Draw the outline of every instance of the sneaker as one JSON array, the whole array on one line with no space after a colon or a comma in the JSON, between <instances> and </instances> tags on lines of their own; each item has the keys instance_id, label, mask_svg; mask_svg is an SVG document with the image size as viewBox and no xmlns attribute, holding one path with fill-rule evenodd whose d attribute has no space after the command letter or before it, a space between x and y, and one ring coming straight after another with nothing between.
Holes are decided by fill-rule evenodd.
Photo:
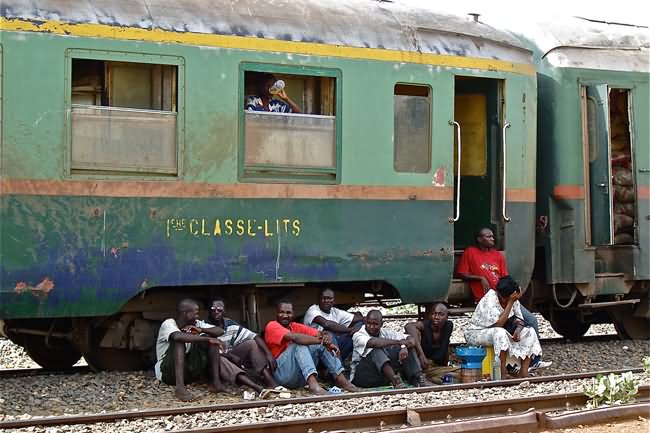
<instances>
[{"instance_id":1,"label":"sneaker","mask_svg":"<svg viewBox=\"0 0 650 433\"><path fill-rule=\"evenodd\" d=\"M542 369L550 367L553 364L552 361L545 361L537 360L536 362L531 364L529 370L530 371L531 370Z\"/></svg>"}]
</instances>

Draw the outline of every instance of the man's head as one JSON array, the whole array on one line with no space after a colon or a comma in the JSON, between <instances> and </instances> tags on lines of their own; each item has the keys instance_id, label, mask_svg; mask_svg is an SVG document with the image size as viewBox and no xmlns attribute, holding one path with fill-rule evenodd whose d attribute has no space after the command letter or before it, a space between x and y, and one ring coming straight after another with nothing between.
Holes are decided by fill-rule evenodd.
<instances>
[{"instance_id":1,"label":"man's head","mask_svg":"<svg viewBox=\"0 0 650 433\"><path fill-rule=\"evenodd\" d=\"M176 316L177 323L182 327L190 324L194 324L199 318L199 307L197 302L191 299L187 298L182 300L177 304L176 311L177 315Z\"/></svg>"},{"instance_id":2,"label":"man's head","mask_svg":"<svg viewBox=\"0 0 650 433\"><path fill-rule=\"evenodd\" d=\"M223 298L216 298L211 301L209 312L209 316L212 321L220 322L223 320L225 309L225 304Z\"/></svg>"},{"instance_id":3,"label":"man's head","mask_svg":"<svg viewBox=\"0 0 650 433\"><path fill-rule=\"evenodd\" d=\"M482 249L490 249L494 248L495 244L495 240L493 232L490 228L482 228L476 233L475 238L476 244Z\"/></svg>"},{"instance_id":4,"label":"man's head","mask_svg":"<svg viewBox=\"0 0 650 433\"><path fill-rule=\"evenodd\" d=\"M378 337L383 324L383 317L382 313L378 310L370 310L367 314L365 324L366 330L370 336Z\"/></svg>"},{"instance_id":5,"label":"man's head","mask_svg":"<svg viewBox=\"0 0 650 433\"><path fill-rule=\"evenodd\" d=\"M522 291L519 285L511 276L507 275L508 276L501 277L498 281L496 285L496 290L497 294L500 298L505 299L509 298L515 291Z\"/></svg>"},{"instance_id":6,"label":"man's head","mask_svg":"<svg viewBox=\"0 0 650 433\"><path fill-rule=\"evenodd\" d=\"M319 306L322 311L326 313L329 313L335 302L335 298L333 290L328 288L325 288L320 290Z\"/></svg>"},{"instance_id":7,"label":"man's head","mask_svg":"<svg viewBox=\"0 0 650 433\"><path fill-rule=\"evenodd\" d=\"M438 327L442 327L448 319L448 309L444 303L437 303L433 305L430 318L433 326Z\"/></svg>"},{"instance_id":8,"label":"man's head","mask_svg":"<svg viewBox=\"0 0 650 433\"><path fill-rule=\"evenodd\" d=\"M255 79L255 83L258 95L258 96L262 97L271 98L272 96L269 90L272 87L276 80L275 76L269 73L259 73Z\"/></svg>"},{"instance_id":9,"label":"man's head","mask_svg":"<svg viewBox=\"0 0 650 433\"><path fill-rule=\"evenodd\" d=\"M276 304L276 321L280 323L283 327L288 327L293 319L293 306L291 302L281 301Z\"/></svg>"}]
</instances>

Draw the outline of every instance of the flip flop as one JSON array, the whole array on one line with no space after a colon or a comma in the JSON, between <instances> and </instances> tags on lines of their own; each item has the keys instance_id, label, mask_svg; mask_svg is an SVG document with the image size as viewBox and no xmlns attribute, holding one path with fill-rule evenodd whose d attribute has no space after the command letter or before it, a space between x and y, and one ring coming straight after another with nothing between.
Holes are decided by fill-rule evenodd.
<instances>
[{"instance_id":1,"label":"flip flop","mask_svg":"<svg viewBox=\"0 0 650 433\"><path fill-rule=\"evenodd\" d=\"M269 397L270 395L274 393L274 390L270 389L264 389L261 391L260 392L258 397L261 399L265 399Z\"/></svg>"},{"instance_id":2,"label":"flip flop","mask_svg":"<svg viewBox=\"0 0 650 433\"><path fill-rule=\"evenodd\" d=\"M328 394L341 394L345 392L340 388L336 386L332 386L328 391Z\"/></svg>"}]
</instances>

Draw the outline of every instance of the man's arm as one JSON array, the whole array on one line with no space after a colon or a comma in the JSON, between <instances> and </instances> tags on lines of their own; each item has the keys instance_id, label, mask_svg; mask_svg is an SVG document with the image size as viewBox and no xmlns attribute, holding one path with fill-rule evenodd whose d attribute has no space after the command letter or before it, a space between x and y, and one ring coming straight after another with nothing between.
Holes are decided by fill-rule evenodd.
<instances>
[{"instance_id":1,"label":"man's arm","mask_svg":"<svg viewBox=\"0 0 650 433\"><path fill-rule=\"evenodd\" d=\"M274 371L277 367L277 362L271 353L268 347L262 338L258 335L254 336L254 340L258 346L263 352L267 362L267 367L271 370L269 371Z\"/></svg>"},{"instance_id":2,"label":"man's arm","mask_svg":"<svg viewBox=\"0 0 650 433\"><path fill-rule=\"evenodd\" d=\"M371 337L366 344L367 347L374 348L382 348L405 345L408 349L414 347L415 343L412 337L408 336L406 339L396 340L377 337Z\"/></svg>"},{"instance_id":3,"label":"man's arm","mask_svg":"<svg viewBox=\"0 0 650 433\"><path fill-rule=\"evenodd\" d=\"M217 338L206 336L198 335L186 332L177 331L169 334L169 340L172 341L182 343L205 343L218 346L221 349L223 349L223 343Z\"/></svg>"},{"instance_id":4,"label":"man's arm","mask_svg":"<svg viewBox=\"0 0 650 433\"><path fill-rule=\"evenodd\" d=\"M199 329L200 333L204 333L211 337L215 338L223 335L226 332L220 327L216 326L212 326L210 327L199 327Z\"/></svg>"},{"instance_id":5,"label":"man's arm","mask_svg":"<svg viewBox=\"0 0 650 433\"><path fill-rule=\"evenodd\" d=\"M315 316L311 323L315 323L321 326L325 329L332 332L337 333L350 333L350 328L339 324L336 322L328 320L321 316Z\"/></svg>"},{"instance_id":6,"label":"man's arm","mask_svg":"<svg viewBox=\"0 0 650 433\"><path fill-rule=\"evenodd\" d=\"M430 362L426 357L423 351L421 344L421 334L424 330L424 326L423 322L418 320L419 321L407 323L405 326L405 330L408 335L413 339L414 343L414 348L422 366L429 364Z\"/></svg>"}]
</instances>

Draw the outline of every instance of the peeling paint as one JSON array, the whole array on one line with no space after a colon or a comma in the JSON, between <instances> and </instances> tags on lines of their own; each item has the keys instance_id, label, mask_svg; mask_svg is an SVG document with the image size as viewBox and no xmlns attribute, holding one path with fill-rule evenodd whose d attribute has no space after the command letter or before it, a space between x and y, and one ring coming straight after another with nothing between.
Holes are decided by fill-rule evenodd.
<instances>
[{"instance_id":1,"label":"peeling paint","mask_svg":"<svg viewBox=\"0 0 650 433\"><path fill-rule=\"evenodd\" d=\"M432 184L437 187L445 187L446 169L444 166L440 166L435 170L434 175L432 180Z\"/></svg>"},{"instance_id":2,"label":"peeling paint","mask_svg":"<svg viewBox=\"0 0 650 433\"><path fill-rule=\"evenodd\" d=\"M18 294L30 291L34 296L45 294L47 294L54 289L54 282L50 277L45 277L42 281L35 286L31 286L25 282L21 281L16 283L14 288L14 292Z\"/></svg>"}]
</instances>

